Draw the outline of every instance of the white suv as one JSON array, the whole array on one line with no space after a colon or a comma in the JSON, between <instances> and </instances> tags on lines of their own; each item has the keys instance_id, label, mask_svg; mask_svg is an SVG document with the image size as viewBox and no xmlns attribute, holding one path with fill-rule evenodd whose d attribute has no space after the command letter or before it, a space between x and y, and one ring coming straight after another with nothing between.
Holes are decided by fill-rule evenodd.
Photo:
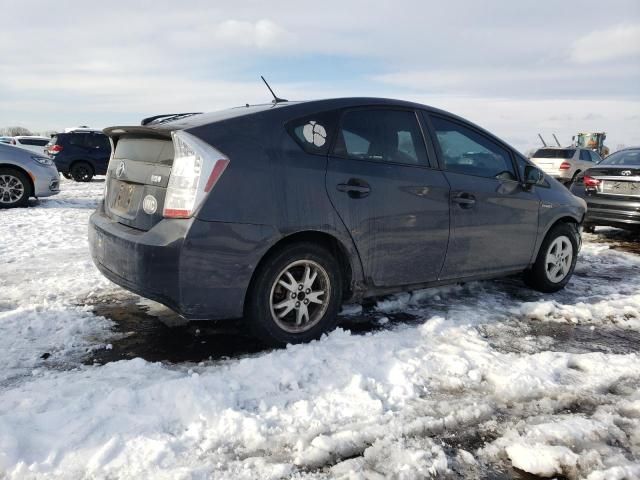
<instances>
[{"instance_id":1,"label":"white suv","mask_svg":"<svg viewBox=\"0 0 640 480\"><path fill-rule=\"evenodd\" d=\"M531 161L547 174L566 184L571 183L579 173L589 169L602 160L600 156L594 151L587 149L575 147L545 147L540 149L531 157Z\"/></svg>"}]
</instances>

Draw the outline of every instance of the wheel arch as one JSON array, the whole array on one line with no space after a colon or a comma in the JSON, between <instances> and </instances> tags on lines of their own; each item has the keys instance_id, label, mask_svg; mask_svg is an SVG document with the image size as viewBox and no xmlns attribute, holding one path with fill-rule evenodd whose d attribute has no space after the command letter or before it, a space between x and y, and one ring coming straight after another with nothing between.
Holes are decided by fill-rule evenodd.
<instances>
[{"instance_id":1,"label":"wheel arch","mask_svg":"<svg viewBox=\"0 0 640 480\"><path fill-rule=\"evenodd\" d=\"M31 196L35 195L35 186L34 181L31 174L27 170L20 166L16 164L8 163L4 163L0 162L0 168L7 168L15 170L20 172L24 174L27 178L29 182L31 190Z\"/></svg>"},{"instance_id":2,"label":"wheel arch","mask_svg":"<svg viewBox=\"0 0 640 480\"><path fill-rule=\"evenodd\" d=\"M581 223L582 219L578 219L570 214L565 214L550 222L545 229L543 234L539 236L538 240L536 243L536 248L531 261L535 262L542 244L548 235L551 230L556 226L560 224L569 224L575 230L579 243L579 232L578 228Z\"/></svg>"},{"instance_id":3,"label":"wheel arch","mask_svg":"<svg viewBox=\"0 0 640 480\"><path fill-rule=\"evenodd\" d=\"M279 251L290 245L301 243L311 243L323 246L336 256L343 278L343 301L352 298L358 294L358 290L357 286L360 282L362 277L361 265L359 265L356 252L352 251L336 236L325 231L317 230L304 230L289 234L281 238L268 248L262 256L255 268L245 294L245 310L251 289L252 289L258 274L266 260Z\"/></svg>"}]
</instances>

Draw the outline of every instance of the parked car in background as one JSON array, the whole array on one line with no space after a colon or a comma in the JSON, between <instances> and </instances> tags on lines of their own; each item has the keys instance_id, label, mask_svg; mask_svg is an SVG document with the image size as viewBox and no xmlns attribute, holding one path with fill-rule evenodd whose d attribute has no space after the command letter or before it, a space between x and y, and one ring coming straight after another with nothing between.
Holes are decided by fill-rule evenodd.
<instances>
[{"instance_id":1,"label":"parked car in background","mask_svg":"<svg viewBox=\"0 0 640 480\"><path fill-rule=\"evenodd\" d=\"M308 341L335 327L341 303L382 294L468 280L498 277L524 271L526 284L545 293L562 289L572 275L580 245L580 227L586 208L585 203L527 161L520 153L483 129L459 117L419 104L385 99L353 98L242 107L219 112L157 119L145 125L105 128L116 147L107 174L106 196L90 219L89 237L93 261L105 276L127 289L167 305L189 319L246 318L253 333L267 343L278 345Z\"/></svg>"},{"instance_id":2,"label":"parked car in background","mask_svg":"<svg viewBox=\"0 0 640 480\"><path fill-rule=\"evenodd\" d=\"M35 136L13 136L11 144L16 146L22 148L35 152L39 154L45 154L45 146L49 143L50 139L49 137Z\"/></svg>"},{"instance_id":3,"label":"parked car in background","mask_svg":"<svg viewBox=\"0 0 640 480\"><path fill-rule=\"evenodd\" d=\"M59 175L51 159L43 155L20 148L2 143L0 147L0 208L27 206L29 197L45 197L57 194L59 190Z\"/></svg>"},{"instance_id":4,"label":"parked car in background","mask_svg":"<svg viewBox=\"0 0 640 480\"><path fill-rule=\"evenodd\" d=\"M571 187L571 193L586 200L588 208L584 227L586 231L592 232L596 226L610 226L628 229L640 229L640 147L632 147L615 152L577 178Z\"/></svg>"},{"instance_id":5,"label":"parked car in background","mask_svg":"<svg viewBox=\"0 0 640 480\"><path fill-rule=\"evenodd\" d=\"M12 144L12 141L13 137L5 136L0 136L0 143L11 144Z\"/></svg>"},{"instance_id":6,"label":"parked car in background","mask_svg":"<svg viewBox=\"0 0 640 480\"><path fill-rule=\"evenodd\" d=\"M596 152L586 148L568 147L546 147L538 149L530 159L533 163L550 176L556 179L562 183L569 184L577 177L577 175L601 161L600 157Z\"/></svg>"},{"instance_id":7,"label":"parked car in background","mask_svg":"<svg viewBox=\"0 0 640 480\"><path fill-rule=\"evenodd\" d=\"M66 178L72 178L76 181L83 182L88 182L96 175L104 175L107 170L111 149L109 138L100 131L82 129L54 135L47 145L45 151L54 161L57 168Z\"/></svg>"}]
</instances>

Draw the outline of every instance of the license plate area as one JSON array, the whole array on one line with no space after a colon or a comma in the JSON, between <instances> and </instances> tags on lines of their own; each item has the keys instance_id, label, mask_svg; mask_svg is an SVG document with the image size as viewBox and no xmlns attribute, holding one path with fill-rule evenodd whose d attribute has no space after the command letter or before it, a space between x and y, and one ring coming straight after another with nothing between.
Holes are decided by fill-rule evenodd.
<instances>
[{"instance_id":1,"label":"license plate area","mask_svg":"<svg viewBox=\"0 0 640 480\"><path fill-rule=\"evenodd\" d=\"M602 190L601 190L603 194L611 195L628 196L640 197L640 182L623 181L609 180L604 180L602 183Z\"/></svg>"},{"instance_id":2,"label":"license plate area","mask_svg":"<svg viewBox=\"0 0 640 480\"><path fill-rule=\"evenodd\" d=\"M136 213L138 202L137 194L139 185L119 181L115 181L113 187L112 192L110 192L110 199L111 201L109 207L112 212L122 216L128 217Z\"/></svg>"}]
</instances>

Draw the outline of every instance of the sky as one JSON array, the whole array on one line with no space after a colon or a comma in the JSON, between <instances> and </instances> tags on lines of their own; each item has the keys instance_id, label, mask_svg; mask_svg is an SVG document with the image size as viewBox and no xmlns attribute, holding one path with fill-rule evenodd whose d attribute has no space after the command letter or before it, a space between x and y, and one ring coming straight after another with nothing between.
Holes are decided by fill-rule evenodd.
<instances>
[{"instance_id":1,"label":"sky","mask_svg":"<svg viewBox=\"0 0 640 480\"><path fill-rule=\"evenodd\" d=\"M144 117L162 113L217 110L250 103L263 103L272 99L259 78L264 75L280 97L295 100L350 96L377 96L416 101L453 112L483 126L524 152L539 145L538 132L550 142L552 132L566 145L578 131L607 131L609 146L640 145L640 4L639 0L579 1L393 1L216 1L112 0L108 2L32 1L18 7L6 0L0 33L0 127L18 125L35 130L56 130L84 124L97 128L138 123Z\"/></svg>"}]
</instances>

